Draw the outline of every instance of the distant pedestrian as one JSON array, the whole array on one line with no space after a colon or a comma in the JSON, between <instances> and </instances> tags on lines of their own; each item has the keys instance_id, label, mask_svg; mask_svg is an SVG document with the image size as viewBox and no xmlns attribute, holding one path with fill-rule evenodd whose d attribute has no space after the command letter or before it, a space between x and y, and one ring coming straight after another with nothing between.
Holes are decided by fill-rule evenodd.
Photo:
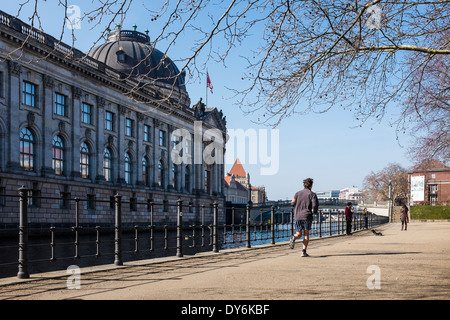
<instances>
[{"instance_id":1,"label":"distant pedestrian","mask_svg":"<svg viewBox=\"0 0 450 320\"><path fill-rule=\"evenodd\" d=\"M300 239L304 230L302 257L306 257L310 256L306 252L309 241L309 234L312 226L313 214L317 213L319 204L317 197L315 193L311 191L313 184L313 179L309 178L303 180L304 189L297 192L294 196L291 203L294 208L295 215L294 219L295 221L296 233L291 237L290 242L290 248L293 249L295 245L295 240Z\"/></svg>"},{"instance_id":2,"label":"distant pedestrian","mask_svg":"<svg viewBox=\"0 0 450 320\"><path fill-rule=\"evenodd\" d=\"M367 229L368 229L368 215L369 213L366 207L365 209L364 207L363 211L362 216L363 214L364 224L364 228Z\"/></svg>"},{"instance_id":3,"label":"distant pedestrian","mask_svg":"<svg viewBox=\"0 0 450 320\"><path fill-rule=\"evenodd\" d=\"M407 230L407 223L409 222L408 217L408 209L406 205L403 205L401 208L400 221L401 219L402 224L401 231L405 230L406 232Z\"/></svg>"},{"instance_id":4,"label":"distant pedestrian","mask_svg":"<svg viewBox=\"0 0 450 320\"><path fill-rule=\"evenodd\" d=\"M348 202L346 208L345 207L346 225L346 235L351 235L352 223L352 214L353 216L352 207L352 203L350 202Z\"/></svg>"}]
</instances>

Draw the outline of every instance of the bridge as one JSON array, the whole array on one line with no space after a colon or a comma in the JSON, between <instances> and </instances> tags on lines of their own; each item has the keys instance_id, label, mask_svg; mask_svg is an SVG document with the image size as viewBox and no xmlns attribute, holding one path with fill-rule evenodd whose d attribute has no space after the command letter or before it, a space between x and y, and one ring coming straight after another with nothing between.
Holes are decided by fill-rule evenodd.
<instances>
[{"instance_id":1,"label":"bridge","mask_svg":"<svg viewBox=\"0 0 450 320\"><path fill-rule=\"evenodd\" d=\"M250 218L252 222L256 223L270 220L271 210L275 209L275 215L279 221L284 221L289 220L289 215L292 214L292 209L291 200L281 200L279 201L270 201L260 204L255 204L250 207ZM331 213L331 219L337 220L338 214L344 214L346 204L349 200L326 200L319 199L319 206L321 213L321 219L327 220ZM388 217L388 206L387 202L366 204L362 203L354 202L353 210L355 211L357 215L362 212L363 208L367 208L369 212L381 216ZM234 221L244 221L245 213L246 204L238 204L234 206ZM231 218L227 221L230 223L232 222ZM230 211L229 216L233 215Z\"/></svg>"},{"instance_id":2,"label":"bridge","mask_svg":"<svg viewBox=\"0 0 450 320\"><path fill-rule=\"evenodd\" d=\"M187 300L170 303L164 311L166 316L181 315L184 309L206 306L215 307L216 315L225 314L225 304L240 305L249 300L268 300L260 303L268 306L268 314L272 316L284 311L294 311L291 303L281 305L282 311L273 300L314 299L361 299L368 300L441 299L448 300L450 296L450 222L418 222L412 221L407 232L401 231L399 223L388 223L376 228L384 236L374 236L370 230L362 230L351 236L341 236L312 239L308 251L311 257L305 258L300 257L300 245L290 250L286 242L243 248L222 250L218 253L206 252L180 258L169 257L140 261L128 262L121 266L112 265L82 268L79 274L68 273L66 270L32 275L29 279L18 279L14 277L0 279L0 299L6 300L73 299L95 300L99 299L116 300L141 299L150 300ZM78 283L72 279L79 275L78 289L67 287ZM161 302L156 302L154 306L162 306Z\"/></svg>"}]
</instances>

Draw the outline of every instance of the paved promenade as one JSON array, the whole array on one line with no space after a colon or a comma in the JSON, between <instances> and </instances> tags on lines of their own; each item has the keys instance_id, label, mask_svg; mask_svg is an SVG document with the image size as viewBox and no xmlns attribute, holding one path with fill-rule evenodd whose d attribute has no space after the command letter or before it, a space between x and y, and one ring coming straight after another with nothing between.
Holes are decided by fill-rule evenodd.
<instances>
[{"instance_id":1,"label":"paved promenade","mask_svg":"<svg viewBox=\"0 0 450 320\"><path fill-rule=\"evenodd\" d=\"M384 236L375 236L371 231L363 231L350 236L341 236L333 238L312 240L308 251L310 257L300 258L301 246L299 242L294 250L289 249L287 243L244 249L223 250L219 253L207 253L181 258L167 258L128 263L123 267L91 268L81 270L81 289L67 290L67 272L31 275L31 281L22 281L15 278L0 279L0 299L36 300L43 299L88 299L125 300L132 299L223 300L359 299L450 299L450 222L414 222L409 224L408 232L401 231L398 222L377 228ZM61 278L47 278L58 274Z\"/></svg>"}]
</instances>

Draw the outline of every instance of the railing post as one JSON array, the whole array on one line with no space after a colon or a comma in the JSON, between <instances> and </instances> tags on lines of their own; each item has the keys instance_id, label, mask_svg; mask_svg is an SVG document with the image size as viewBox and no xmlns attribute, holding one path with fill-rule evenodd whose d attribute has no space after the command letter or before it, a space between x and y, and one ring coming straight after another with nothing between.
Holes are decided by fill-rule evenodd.
<instances>
[{"instance_id":1,"label":"railing post","mask_svg":"<svg viewBox=\"0 0 450 320\"><path fill-rule=\"evenodd\" d=\"M213 207L213 252L219 252L218 245L218 202L214 202Z\"/></svg>"},{"instance_id":2,"label":"railing post","mask_svg":"<svg viewBox=\"0 0 450 320\"><path fill-rule=\"evenodd\" d=\"M332 224L331 213L331 209L329 212L329 235L331 238L332 234Z\"/></svg>"},{"instance_id":3,"label":"railing post","mask_svg":"<svg viewBox=\"0 0 450 320\"><path fill-rule=\"evenodd\" d=\"M19 248L18 271L17 278L22 279L29 278L28 267L28 217L27 213L28 205L28 189L26 189L24 185L18 189L20 198L19 203L20 212L19 213Z\"/></svg>"},{"instance_id":4,"label":"railing post","mask_svg":"<svg viewBox=\"0 0 450 320\"><path fill-rule=\"evenodd\" d=\"M320 209L318 213L319 230L319 237L322 237L322 229L321 231L322 223L321 225L322 212Z\"/></svg>"},{"instance_id":5,"label":"railing post","mask_svg":"<svg viewBox=\"0 0 450 320\"><path fill-rule=\"evenodd\" d=\"M291 232L290 236L293 236L294 234L294 207L291 207L290 210L290 220L291 228Z\"/></svg>"},{"instance_id":6,"label":"railing post","mask_svg":"<svg viewBox=\"0 0 450 320\"><path fill-rule=\"evenodd\" d=\"M183 248L182 239L183 235L182 224L182 219L183 215L182 210L182 200L178 199L180 200L177 200L177 251L176 256L179 257L183 257Z\"/></svg>"},{"instance_id":7,"label":"railing post","mask_svg":"<svg viewBox=\"0 0 450 320\"><path fill-rule=\"evenodd\" d=\"M119 266L123 265L122 256L122 233L121 212L121 204L122 196L121 196L117 194L114 196L115 200L115 258L114 265Z\"/></svg>"},{"instance_id":8,"label":"railing post","mask_svg":"<svg viewBox=\"0 0 450 320\"><path fill-rule=\"evenodd\" d=\"M154 246L154 227L153 218L154 206L153 199L149 199L148 202L148 203L150 207L150 222L149 226L150 232L150 252L153 252Z\"/></svg>"},{"instance_id":9,"label":"railing post","mask_svg":"<svg viewBox=\"0 0 450 320\"><path fill-rule=\"evenodd\" d=\"M270 224L271 232L271 244L275 244L275 225L274 221L275 215L275 208L273 205L271 208L271 226Z\"/></svg>"},{"instance_id":10,"label":"railing post","mask_svg":"<svg viewBox=\"0 0 450 320\"><path fill-rule=\"evenodd\" d=\"M80 258L79 253L79 204L80 200L79 198L75 198L75 227L72 228L72 229L75 233L75 254L74 259L78 259Z\"/></svg>"},{"instance_id":11,"label":"railing post","mask_svg":"<svg viewBox=\"0 0 450 320\"><path fill-rule=\"evenodd\" d=\"M249 203L248 203L246 207L246 233L247 241L246 239L247 244L246 248L251 248L250 228L250 211L251 207Z\"/></svg>"}]
</instances>

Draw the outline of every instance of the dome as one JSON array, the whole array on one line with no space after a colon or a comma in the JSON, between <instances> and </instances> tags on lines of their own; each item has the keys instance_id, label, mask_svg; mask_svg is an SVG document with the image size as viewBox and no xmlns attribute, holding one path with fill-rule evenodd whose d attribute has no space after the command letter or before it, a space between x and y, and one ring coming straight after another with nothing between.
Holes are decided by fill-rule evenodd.
<instances>
[{"instance_id":1,"label":"dome","mask_svg":"<svg viewBox=\"0 0 450 320\"><path fill-rule=\"evenodd\" d=\"M135 31L119 30L109 33L106 43L91 49L88 53L89 56L128 76L146 79L160 83L171 85L175 82L176 86L185 91L185 72L176 77L180 72L174 62L163 53L150 45L150 39L148 35Z\"/></svg>"}]
</instances>

